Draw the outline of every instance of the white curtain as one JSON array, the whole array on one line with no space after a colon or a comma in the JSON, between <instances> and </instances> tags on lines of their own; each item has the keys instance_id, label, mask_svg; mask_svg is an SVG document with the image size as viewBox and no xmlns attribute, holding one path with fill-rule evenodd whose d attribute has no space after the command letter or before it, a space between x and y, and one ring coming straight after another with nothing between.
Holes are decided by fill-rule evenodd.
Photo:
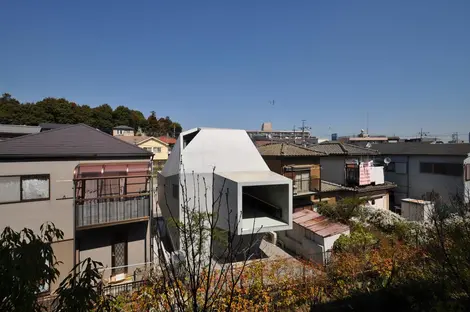
<instances>
[{"instance_id":1,"label":"white curtain","mask_svg":"<svg viewBox=\"0 0 470 312\"><path fill-rule=\"evenodd\" d=\"M21 201L20 200L20 177L16 176L17 177L0 177L0 203L13 202Z\"/></svg>"},{"instance_id":2,"label":"white curtain","mask_svg":"<svg viewBox=\"0 0 470 312\"><path fill-rule=\"evenodd\" d=\"M23 178L22 183L22 200L40 199L49 197L49 180L46 178Z\"/></svg>"}]
</instances>

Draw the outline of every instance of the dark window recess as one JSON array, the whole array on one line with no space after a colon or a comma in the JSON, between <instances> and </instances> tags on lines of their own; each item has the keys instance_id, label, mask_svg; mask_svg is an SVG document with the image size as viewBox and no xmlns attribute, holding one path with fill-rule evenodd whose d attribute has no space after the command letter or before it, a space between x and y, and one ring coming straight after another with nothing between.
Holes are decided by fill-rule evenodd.
<instances>
[{"instance_id":1,"label":"dark window recess","mask_svg":"<svg viewBox=\"0 0 470 312\"><path fill-rule=\"evenodd\" d=\"M371 205L375 205L375 199L372 199L371 201Z\"/></svg>"},{"instance_id":2,"label":"dark window recess","mask_svg":"<svg viewBox=\"0 0 470 312\"><path fill-rule=\"evenodd\" d=\"M420 163L420 172L423 173L433 173L433 164L431 163Z\"/></svg>"},{"instance_id":3,"label":"dark window recess","mask_svg":"<svg viewBox=\"0 0 470 312\"><path fill-rule=\"evenodd\" d=\"M178 198L178 185L174 184L172 186L172 193L174 198Z\"/></svg>"},{"instance_id":4,"label":"dark window recess","mask_svg":"<svg viewBox=\"0 0 470 312\"><path fill-rule=\"evenodd\" d=\"M428 173L444 175L453 176L462 176L463 174L463 167L461 164L445 163L420 163L420 172L423 173Z\"/></svg>"},{"instance_id":5,"label":"dark window recess","mask_svg":"<svg viewBox=\"0 0 470 312\"><path fill-rule=\"evenodd\" d=\"M395 164L396 163L393 162L389 163L389 164L385 166L385 172L395 172Z\"/></svg>"},{"instance_id":6,"label":"dark window recess","mask_svg":"<svg viewBox=\"0 0 470 312\"><path fill-rule=\"evenodd\" d=\"M346 167L346 183L349 185L354 185L359 183L359 167L357 166L349 166L351 167Z\"/></svg>"},{"instance_id":7,"label":"dark window recess","mask_svg":"<svg viewBox=\"0 0 470 312\"><path fill-rule=\"evenodd\" d=\"M112 271L112 275L115 275L123 273L127 273L128 257L128 247L127 240L119 236L112 245Z\"/></svg>"}]
</instances>

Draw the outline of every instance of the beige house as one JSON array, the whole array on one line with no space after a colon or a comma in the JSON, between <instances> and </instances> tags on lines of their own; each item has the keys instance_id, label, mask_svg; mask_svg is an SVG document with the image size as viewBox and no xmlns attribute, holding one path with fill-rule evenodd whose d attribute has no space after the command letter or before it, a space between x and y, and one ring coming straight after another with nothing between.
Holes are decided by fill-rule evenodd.
<instances>
[{"instance_id":1,"label":"beige house","mask_svg":"<svg viewBox=\"0 0 470 312\"><path fill-rule=\"evenodd\" d=\"M59 267L60 277L54 284L46 285L45 292L53 292L75 264L87 257L102 262L104 266L103 277L104 284L131 281L138 278L134 273L138 269L147 268L152 258L150 238L150 218L152 209L151 176L151 153L127 143L86 125L78 124L0 142L0 229L9 226L18 231L26 227L38 232L41 225L46 222L51 222L64 232L64 238L52 244L57 260L62 262Z\"/></svg>"},{"instance_id":2,"label":"beige house","mask_svg":"<svg viewBox=\"0 0 470 312\"><path fill-rule=\"evenodd\" d=\"M122 126L117 126L113 128L113 136L133 136L135 135L134 130L132 127L121 125Z\"/></svg>"},{"instance_id":3,"label":"beige house","mask_svg":"<svg viewBox=\"0 0 470 312\"><path fill-rule=\"evenodd\" d=\"M153 153L154 166L156 170L161 170L165 164L168 159L169 151L169 145L161 140L157 138L153 137L141 136L116 136L120 139L129 143L136 145L141 148Z\"/></svg>"}]
</instances>

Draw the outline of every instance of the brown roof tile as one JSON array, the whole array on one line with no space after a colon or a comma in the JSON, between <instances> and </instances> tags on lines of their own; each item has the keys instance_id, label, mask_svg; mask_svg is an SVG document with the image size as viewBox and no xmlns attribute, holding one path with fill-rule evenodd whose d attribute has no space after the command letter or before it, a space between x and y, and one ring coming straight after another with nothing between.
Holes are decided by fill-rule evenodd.
<instances>
[{"instance_id":1,"label":"brown roof tile","mask_svg":"<svg viewBox=\"0 0 470 312\"><path fill-rule=\"evenodd\" d=\"M271 143L273 144L268 144L258 147L258 150L262 156L325 156L326 154L322 152L315 151L310 149L295 145L287 143Z\"/></svg>"},{"instance_id":2,"label":"brown roof tile","mask_svg":"<svg viewBox=\"0 0 470 312\"><path fill-rule=\"evenodd\" d=\"M39 158L71 158L90 157L94 158L103 157L134 157L146 158L153 154L132 144L127 143L101 131L83 124L76 124L34 134L19 137L0 142L0 159L16 159Z\"/></svg>"},{"instance_id":3,"label":"brown roof tile","mask_svg":"<svg viewBox=\"0 0 470 312\"><path fill-rule=\"evenodd\" d=\"M334 222L323 216L313 211L304 209L293 214L293 222L298 224L308 230L309 230L322 237L327 237L343 233L349 231L349 227L346 225L340 223Z\"/></svg>"}]
</instances>

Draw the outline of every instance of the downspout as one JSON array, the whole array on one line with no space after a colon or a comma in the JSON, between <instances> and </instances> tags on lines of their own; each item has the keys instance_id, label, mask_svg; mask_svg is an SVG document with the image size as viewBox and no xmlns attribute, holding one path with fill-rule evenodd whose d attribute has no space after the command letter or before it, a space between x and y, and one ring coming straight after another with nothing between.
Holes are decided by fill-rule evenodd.
<instances>
[{"instance_id":1,"label":"downspout","mask_svg":"<svg viewBox=\"0 0 470 312\"><path fill-rule=\"evenodd\" d=\"M152 237L153 229L153 222L154 218L153 214L154 196L153 184L154 176L153 177L154 168L153 163L154 165L153 157L154 159L154 155L153 153L150 159L151 164L150 177L150 195L149 216L148 229L149 235L147 236L146 234L146 240L150 238L150 255L149 259L152 264L153 261L153 241ZM147 263L147 240L145 243L145 260Z\"/></svg>"},{"instance_id":2,"label":"downspout","mask_svg":"<svg viewBox=\"0 0 470 312\"><path fill-rule=\"evenodd\" d=\"M77 266L76 265L76 258L77 254L76 247L76 216L77 212L76 201L76 186L75 175L74 173L72 183L73 181L73 189L72 187L73 193L73 267ZM75 169L74 172L75 174Z\"/></svg>"}]
</instances>

